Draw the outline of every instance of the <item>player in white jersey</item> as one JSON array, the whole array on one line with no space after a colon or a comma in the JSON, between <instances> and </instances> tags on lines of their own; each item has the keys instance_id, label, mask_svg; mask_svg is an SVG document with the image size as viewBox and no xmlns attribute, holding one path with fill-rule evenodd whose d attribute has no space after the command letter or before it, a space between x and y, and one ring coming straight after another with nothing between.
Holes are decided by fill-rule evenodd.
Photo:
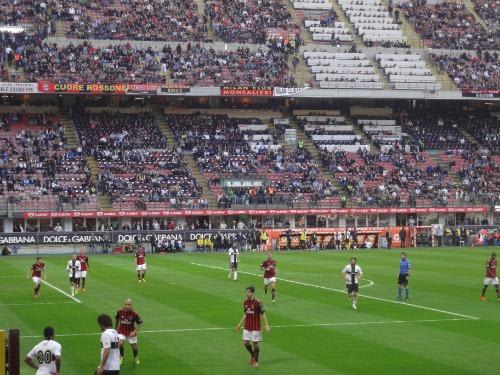
<instances>
[{"instance_id":1,"label":"player in white jersey","mask_svg":"<svg viewBox=\"0 0 500 375\"><path fill-rule=\"evenodd\" d=\"M44 340L37 344L27 355L24 362L36 370L36 375L59 375L61 364L61 354L62 348L60 344L54 340L54 329L51 327L46 327L43 332L44 336Z\"/></svg>"},{"instance_id":2,"label":"player in white jersey","mask_svg":"<svg viewBox=\"0 0 500 375\"><path fill-rule=\"evenodd\" d=\"M352 305L353 309L357 310L357 295L359 288L359 281L362 277L363 273L362 269L357 265L357 261L354 256L351 260L350 264L346 265L343 270L343 274L346 284L347 291L348 295L352 300Z\"/></svg>"},{"instance_id":3,"label":"player in white jersey","mask_svg":"<svg viewBox=\"0 0 500 375\"><path fill-rule=\"evenodd\" d=\"M229 248L228 252L229 258L229 265L230 271L228 277L231 281L232 276L235 282L237 279L237 270L239 259L239 252L236 246L234 244Z\"/></svg>"},{"instance_id":4,"label":"player in white jersey","mask_svg":"<svg viewBox=\"0 0 500 375\"><path fill-rule=\"evenodd\" d=\"M102 332L100 340L101 344L101 359L98 367L94 375L119 375L120 371L120 361L119 338L118 332L113 327L111 316L104 314L98 316L97 322Z\"/></svg>"},{"instance_id":5,"label":"player in white jersey","mask_svg":"<svg viewBox=\"0 0 500 375\"><path fill-rule=\"evenodd\" d=\"M72 259L68 261L66 269L68 272L69 279L70 285L71 296L74 296L76 292L78 294L80 280L81 276L81 264L79 260L77 260L77 255L73 253Z\"/></svg>"}]
</instances>

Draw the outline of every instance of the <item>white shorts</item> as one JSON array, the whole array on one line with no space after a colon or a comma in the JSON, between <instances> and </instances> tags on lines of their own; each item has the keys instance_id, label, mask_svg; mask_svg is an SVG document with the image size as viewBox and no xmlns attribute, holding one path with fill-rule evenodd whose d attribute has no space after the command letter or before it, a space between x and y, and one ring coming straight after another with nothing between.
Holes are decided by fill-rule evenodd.
<instances>
[{"instance_id":1,"label":"white shorts","mask_svg":"<svg viewBox=\"0 0 500 375\"><path fill-rule=\"evenodd\" d=\"M273 278L264 278L264 285L267 285L271 283L276 283L276 277L271 277Z\"/></svg>"},{"instance_id":2,"label":"white shorts","mask_svg":"<svg viewBox=\"0 0 500 375\"><path fill-rule=\"evenodd\" d=\"M484 278L484 285L499 285L499 281L498 277L493 278L489 278L488 277Z\"/></svg>"},{"instance_id":3,"label":"white shorts","mask_svg":"<svg viewBox=\"0 0 500 375\"><path fill-rule=\"evenodd\" d=\"M135 336L126 336L122 334L119 334L119 340L124 341L126 340L127 341L131 344L136 344L138 342L137 335Z\"/></svg>"},{"instance_id":4,"label":"white shorts","mask_svg":"<svg viewBox=\"0 0 500 375\"><path fill-rule=\"evenodd\" d=\"M260 342L262 341L262 336L261 331L249 331L244 329L243 332L243 341Z\"/></svg>"},{"instance_id":5,"label":"white shorts","mask_svg":"<svg viewBox=\"0 0 500 375\"><path fill-rule=\"evenodd\" d=\"M81 271L80 275L82 275L80 277L82 278L86 278L87 276L87 271Z\"/></svg>"},{"instance_id":6,"label":"white shorts","mask_svg":"<svg viewBox=\"0 0 500 375\"><path fill-rule=\"evenodd\" d=\"M136 270L138 271L142 270L146 270L147 269L146 264L141 264L143 265L136 265Z\"/></svg>"},{"instance_id":7,"label":"white shorts","mask_svg":"<svg viewBox=\"0 0 500 375\"><path fill-rule=\"evenodd\" d=\"M33 283L38 284L42 283L41 282L41 278L39 277L33 276L32 279Z\"/></svg>"}]
</instances>

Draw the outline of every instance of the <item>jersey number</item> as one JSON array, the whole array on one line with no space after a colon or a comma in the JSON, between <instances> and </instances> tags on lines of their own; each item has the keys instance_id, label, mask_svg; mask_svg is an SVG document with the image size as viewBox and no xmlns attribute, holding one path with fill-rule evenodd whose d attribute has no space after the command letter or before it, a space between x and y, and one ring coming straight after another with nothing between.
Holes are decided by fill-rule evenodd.
<instances>
[{"instance_id":1,"label":"jersey number","mask_svg":"<svg viewBox=\"0 0 500 375\"><path fill-rule=\"evenodd\" d=\"M55 359L54 356L51 351L47 350L45 351L38 351L37 353L37 357L39 364L49 364Z\"/></svg>"}]
</instances>

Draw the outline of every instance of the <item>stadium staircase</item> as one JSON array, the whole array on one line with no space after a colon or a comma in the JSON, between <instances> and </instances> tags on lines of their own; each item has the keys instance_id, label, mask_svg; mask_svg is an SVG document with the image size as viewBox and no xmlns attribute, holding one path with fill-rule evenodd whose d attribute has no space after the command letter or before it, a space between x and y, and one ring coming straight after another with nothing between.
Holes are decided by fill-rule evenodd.
<instances>
[{"instance_id":1,"label":"stadium staircase","mask_svg":"<svg viewBox=\"0 0 500 375\"><path fill-rule=\"evenodd\" d=\"M304 21L299 15L298 10L295 9L291 0L284 0L284 4L286 5L287 9L291 14L293 19L293 22L298 25L299 25L300 29L300 36L302 39L303 45L312 44L314 43L311 36L310 32L305 28Z\"/></svg>"},{"instance_id":2,"label":"stadium staircase","mask_svg":"<svg viewBox=\"0 0 500 375\"><path fill-rule=\"evenodd\" d=\"M203 198L208 202L209 207L217 207L217 200L211 191L208 182L201 172L194 159L191 154L184 154L184 160L191 174L195 179L199 185L202 189L202 194ZM173 133L169 127L163 115L162 108L158 107L154 111L155 121L158 126L167 140L167 144L169 148L177 148L178 146L175 137Z\"/></svg>"},{"instance_id":3,"label":"stadium staircase","mask_svg":"<svg viewBox=\"0 0 500 375\"><path fill-rule=\"evenodd\" d=\"M339 191L339 192L344 191L340 185L334 177L329 172L324 166L321 159L320 152L319 148L313 143L311 139L298 124L294 118L290 118L290 126L296 130L297 138L298 142L302 141L305 149L310 152L314 159L317 160L319 169L324 177L328 178L332 183L333 187ZM288 148L294 147L289 145L284 146Z\"/></svg>"},{"instance_id":4,"label":"stadium staircase","mask_svg":"<svg viewBox=\"0 0 500 375\"><path fill-rule=\"evenodd\" d=\"M486 23L475 10L474 7L474 5L471 0L463 0L463 2L467 8L468 10L473 16L476 21L477 22L486 30L489 32L492 32Z\"/></svg>"},{"instance_id":5,"label":"stadium staircase","mask_svg":"<svg viewBox=\"0 0 500 375\"><path fill-rule=\"evenodd\" d=\"M403 32L404 35L408 38L408 42L412 48L420 50L425 48L424 42L408 20L405 18L404 11L395 5L394 9L398 9L400 12L400 28ZM457 90L457 87L447 74L440 72L438 66L434 62L429 56L428 53L422 51L422 57L426 62L433 75L436 76L437 82L442 84L441 90ZM387 6L386 0L381 1Z\"/></svg>"},{"instance_id":6,"label":"stadium staircase","mask_svg":"<svg viewBox=\"0 0 500 375\"><path fill-rule=\"evenodd\" d=\"M207 38L210 42L215 40L215 35L212 26L212 24L209 17L207 17L208 19L207 23L205 24L207 27ZM198 12L202 20L203 20L203 16L205 15L205 11L206 7L205 0L195 0L196 5L197 3L198 8Z\"/></svg>"},{"instance_id":7,"label":"stadium staircase","mask_svg":"<svg viewBox=\"0 0 500 375\"><path fill-rule=\"evenodd\" d=\"M59 120L61 124L64 128L66 138L69 146L73 148L79 147L80 144L77 132L72 121L68 117L66 113L60 110L59 113ZM94 156L86 156L85 158L88 163L89 168L92 180L97 187L97 178L100 172L97 162ZM99 194L96 196L99 209L104 210L112 210L112 204L110 198Z\"/></svg>"},{"instance_id":8,"label":"stadium staircase","mask_svg":"<svg viewBox=\"0 0 500 375\"><path fill-rule=\"evenodd\" d=\"M55 22L55 37L60 38L64 38L66 37L65 26L63 21L59 20Z\"/></svg>"},{"instance_id":9,"label":"stadium staircase","mask_svg":"<svg viewBox=\"0 0 500 375\"><path fill-rule=\"evenodd\" d=\"M346 27L350 30L353 36L353 41L355 44L357 48L365 47L362 39L358 34L352 23L350 21L346 14L344 12L342 8L337 1L338 0L331 0L332 6L333 9L338 16L340 22L344 22Z\"/></svg>"},{"instance_id":10,"label":"stadium staircase","mask_svg":"<svg viewBox=\"0 0 500 375\"><path fill-rule=\"evenodd\" d=\"M302 87L306 84L312 86L316 83L315 79L306 62L302 53L296 54L299 59L299 64L297 65L295 73L293 73L293 66L292 62L294 57L290 57L288 63L289 71L292 72L298 87Z\"/></svg>"},{"instance_id":11,"label":"stadium staircase","mask_svg":"<svg viewBox=\"0 0 500 375\"><path fill-rule=\"evenodd\" d=\"M370 145L371 150L372 149L379 149L372 142L371 140L363 130L362 125L357 124L351 119L346 116L346 118L345 123L348 125L352 125L354 133L358 136L361 137L361 143Z\"/></svg>"},{"instance_id":12,"label":"stadium staircase","mask_svg":"<svg viewBox=\"0 0 500 375\"><path fill-rule=\"evenodd\" d=\"M369 58L370 62L374 69L374 74L377 74L380 78L380 82L383 82L384 86L383 86L385 90L390 90L393 88L387 76L383 72L375 58L376 57L373 57Z\"/></svg>"}]
</instances>

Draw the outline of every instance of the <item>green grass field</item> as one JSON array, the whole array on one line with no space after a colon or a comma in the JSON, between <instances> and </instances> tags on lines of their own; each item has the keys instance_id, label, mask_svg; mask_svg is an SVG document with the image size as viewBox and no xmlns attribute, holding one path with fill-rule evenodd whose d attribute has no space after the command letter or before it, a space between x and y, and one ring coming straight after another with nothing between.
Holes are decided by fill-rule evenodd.
<instances>
[{"instance_id":1,"label":"green grass field","mask_svg":"<svg viewBox=\"0 0 500 375\"><path fill-rule=\"evenodd\" d=\"M425 249L407 250L413 266L409 305L395 302L399 255L399 250L376 250L355 252L365 275L357 312L353 310L343 290L342 268L349 262L350 252L328 252L310 253L288 252L275 253L278 272L278 303L272 305L269 295L263 296L259 265L266 254L242 253L238 282L229 281L225 269L228 263L226 254L181 254L161 256L148 255L147 283L137 283L133 257L129 255L90 255L91 268L86 293L77 295L80 304L54 289L43 284L40 300L33 300L31 280L26 279L26 271L35 257L1 257L0 262L0 328L21 328L21 359L40 340L44 325L53 325L56 330L56 338L63 346L62 374L92 374L99 361L99 338L96 316L101 313L114 314L130 296L144 321L139 337L140 365L133 365L130 347L126 346L126 355L121 374L157 375L162 374L255 374L490 374L500 373L497 355L500 350L500 306L491 286L487 292L488 302L479 301L486 260L492 249ZM270 334L264 333L259 370L248 365L249 356L242 345L241 334L234 328L241 317L245 288L249 285L255 285L267 311L271 327ZM46 256L45 260L49 283L68 292L69 288L65 268L69 256ZM22 375L35 373L23 364Z\"/></svg>"}]
</instances>

